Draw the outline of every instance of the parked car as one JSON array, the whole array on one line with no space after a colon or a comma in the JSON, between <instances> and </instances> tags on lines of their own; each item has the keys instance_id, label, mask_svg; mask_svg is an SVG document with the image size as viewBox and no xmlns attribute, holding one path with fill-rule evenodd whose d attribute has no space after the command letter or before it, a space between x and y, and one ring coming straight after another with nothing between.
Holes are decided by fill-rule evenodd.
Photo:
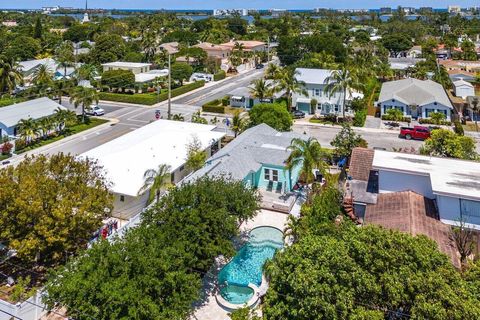
<instances>
[{"instance_id":1,"label":"parked car","mask_svg":"<svg viewBox=\"0 0 480 320\"><path fill-rule=\"evenodd\" d=\"M97 105L93 105L91 106L85 110L86 114L96 116L100 116L105 114L105 113L104 109L103 109Z\"/></svg>"},{"instance_id":2,"label":"parked car","mask_svg":"<svg viewBox=\"0 0 480 320\"><path fill-rule=\"evenodd\" d=\"M305 118L305 112L304 112L300 110L296 110L292 112L292 115L294 119L298 119Z\"/></svg>"},{"instance_id":3,"label":"parked car","mask_svg":"<svg viewBox=\"0 0 480 320\"><path fill-rule=\"evenodd\" d=\"M409 127L401 127L400 130L400 137L403 137L408 140L412 139L425 140L429 138L430 136L430 130L428 127L420 126L414 126L413 128Z\"/></svg>"},{"instance_id":4,"label":"parked car","mask_svg":"<svg viewBox=\"0 0 480 320\"><path fill-rule=\"evenodd\" d=\"M203 73L193 73L191 77L190 76L190 81L197 82L195 81L200 81L202 80L206 82L209 82L213 80L213 78L211 75Z\"/></svg>"},{"instance_id":5,"label":"parked car","mask_svg":"<svg viewBox=\"0 0 480 320\"><path fill-rule=\"evenodd\" d=\"M263 69L264 68L264 64L260 63L256 65L256 69Z\"/></svg>"}]
</instances>

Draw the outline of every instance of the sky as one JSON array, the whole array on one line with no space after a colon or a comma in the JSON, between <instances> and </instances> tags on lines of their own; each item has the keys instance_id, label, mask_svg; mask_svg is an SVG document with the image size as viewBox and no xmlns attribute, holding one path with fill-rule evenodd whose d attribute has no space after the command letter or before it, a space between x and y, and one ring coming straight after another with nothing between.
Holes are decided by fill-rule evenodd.
<instances>
[{"instance_id":1,"label":"sky","mask_svg":"<svg viewBox=\"0 0 480 320\"><path fill-rule=\"evenodd\" d=\"M176 1L166 0L89 0L89 7L94 8L140 9L195 9L236 8L259 9L279 8L286 9L310 9L318 7L327 8L372 8L406 6L416 7L427 6L437 8L445 8L449 5L459 5L463 7L476 6L480 5L479 0L405 0L401 1L389 0L310 0L178 0ZM20 8L24 9L37 8L44 6L59 6L80 8L85 6L85 0L0 0L0 8Z\"/></svg>"}]
</instances>

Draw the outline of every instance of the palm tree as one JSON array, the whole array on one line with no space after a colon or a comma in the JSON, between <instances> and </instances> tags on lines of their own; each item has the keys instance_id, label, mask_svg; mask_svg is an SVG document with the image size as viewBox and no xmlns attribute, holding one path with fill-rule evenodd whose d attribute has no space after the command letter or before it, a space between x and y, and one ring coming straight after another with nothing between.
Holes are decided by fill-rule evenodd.
<instances>
[{"instance_id":1,"label":"palm tree","mask_svg":"<svg viewBox=\"0 0 480 320\"><path fill-rule=\"evenodd\" d=\"M78 86L71 92L70 99L70 103L73 103L76 109L80 104L82 107L82 122L85 123L85 109L90 107L93 103L98 103L99 99L99 96L96 90L92 88L88 88L80 86Z\"/></svg>"},{"instance_id":2,"label":"palm tree","mask_svg":"<svg viewBox=\"0 0 480 320\"><path fill-rule=\"evenodd\" d=\"M8 92L12 92L18 84L23 84L23 76L19 64L12 59L8 59L0 56L0 93Z\"/></svg>"},{"instance_id":3,"label":"palm tree","mask_svg":"<svg viewBox=\"0 0 480 320\"><path fill-rule=\"evenodd\" d=\"M53 75L54 75L52 70L45 64L41 64L34 70L32 80L33 83L38 86L44 88L48 87L52 82Z\"/></svg>"},{"instance_id":4,"label":"palm tree","mask_svg":"<svg viewBox=\"0 0 480 320\"><path fill-rule=\"evenodd\" d=\"M245 128L246 124L245 119L241 117L241 113L240 110L236 110L234 113L232 118L231 129L234 133L234 137L236 138L238 134L242 132Z\"/></svg>"},{"instance_id":5,"label":"palm tree","mask_svg":"<svg viewBox=\"0 0 480 320\"><path fill-rule=\"evenodd\" d=\"M96 66L93 64L84 64L78 68L77 71L77 75L79 80L86 80L90 81L94 80L94 77L98 75L98 71Z\"/></svg>"},{"instance_id":6,"label":"palm tree","mask_svg":"<svg viewBox=\"0 0 480 320\"><path fill-rule=\"evenodd\" d=\"M39 132L40 132L38 124L34 119L30 118L26 119L21 119L18 123L18 128L19 134L22 139L24 139L27 144L29 143L38 136Z\"/></svg>"},{"instance_id":7,"label":"palm tree","mask_svg":"<svg viewBox=\"0 0 480 320\"><path fill-rule=\"evenodd\" d=\"M296 76L297 76L298 72L296 72L287 68L283 68L279 70L276 78L275 91L280 92L285 90L285 95L287 99L287 109L291 112L292 104L292 97L293 93L298 93L303 95L308 96L308 93L305 88L305 84L303 81L299 81Z\"/></svg>"},{"instance_id":8,"label":"palm tree","mask_svg":"<svg viewBox=\"0 0 480 320\"><path fill-rule=\"evenodd\" d=\"M65 79L67 75L67 67L70 67L74 65L75 58L74 53L73 43L70 41L65 41L59 46L55 52L55 56L56 60L59 64L59 67L63 67L64 71L63 78Z\"/></svg>"},{"instance_id":9,"label":"palm tree","mask_svg":"<svg viewBox=\"0 0 480 320\"><path fill-rule=\"evenodd\" d=\"M276 64L274 63L270 63L267 68L265 72L265 78L268 79L276 79L278 75L281 68Z\"/></svg>"},{"instance_id":10,"label":"palm tree","mask_svg":"<svg viewBox=\"0 0 480 320\"><path fill-rule=\"evenodd\" d=\"M170 166L164 164L160 164L157 170L153 169L148 169L144 174L144 184L139 191L138 195L142 195L148 190L150 190L148 202L151 203L155 199L157 203L159 201L162 189L163 189L171 185L170 179L171 175L170 170L171 170Z\"/></svg>"},{"instance_id":11,"label":"palm tree","mask_svg":"<svg viewBox=\"0 0 480 320\"><path fill-rule=\"evenodd\" d=\"M313 171L314 169L318 169L324 172L324 153L318 140L314 138L309 138L307 141L299 138L293 138L287 150L291 152L286 162L286 169L291 170L300 166L300 179L307 184L314 182L315 177Z\"/></svg>"},{"instance_id":12,"label":"palm tree","mask_svg":"<svg viewBox=\"0 0 480 320\"><path fill-rule=\"evenodd\" d=\"M471 102L472 116L473 116L476 128L477 133L478 131L478 119L480 111L480 101L478 97L474 97Z\"/></svg>"},{"instance_id":13,"label":"palm tree","mask_svg":"<svg viewBox=\"0 0 480 320\"><path fill-rule=\"evenodd\" d=\"M270 98L273 96L273 92L272 83L268 82L263 79L257 79L252 82L253 86L249 90L252 97L261 100L268 98Z\"/></svg>"},{"instance_id":14,"label":"palm tree","mask_svg":"<svg viewBox=\"0 0 480 320\"><path fill-rule=\"evenodd\" d=\"M49 134L51 130L54 130L57 125L55 119L50 117L44 117L37 121L37 122L39 129L40 131L41 129L42 137L44 138Z\"/></svg>"},{"instance_id":15,"label":"palm tree","mask_svg":"<svg viewBox=\"0 0 480 320\"><path fill-rule=\"evenodd\" d=\"M357 89L361 87L360 83L356 75L352 72L348 70L345 67L339 70L333 70L330 76L325 79L325 91L329 97L331 97L339 92L342 96L342 106L343 118L345 118L346 104L347 94L352 96L353 89Z\"/></svg>"},{"instance_id":16,"label":"palm tree","mask_svg":"<svg viewBox=\"0 0 480 320\"><path fill-rule=\"evenodd\" d=\"M55 111L55 115L56 121L58 124L58 129L61 131L69 125L75 124L77 121L77 116L75 112L69 110L58 108Z\"/></svg>"},{"instance_id":17,"label":"palm tree","mask_svg":"<svg viewBox=\"0 0 480 320\"><path fill-rule=\"evenodd\" d=\"M58 97L59 104L62 104L62 96L69 93L73 85L73 83L64 79L60 79L62 80L54 81L53 84L53 95L57 97Z\"/></svg>"},{"instance_id":18,"label":"palm tree","mask_svg":"<svg viewBox=\"0 0 480 320\"><path fill-rule=\"evenodd\" d=\"M183 115L179 113L180 114L173 114L172 116L172 120L175 121L185 121L185 119Z\"/></svg>"}]
</instances>

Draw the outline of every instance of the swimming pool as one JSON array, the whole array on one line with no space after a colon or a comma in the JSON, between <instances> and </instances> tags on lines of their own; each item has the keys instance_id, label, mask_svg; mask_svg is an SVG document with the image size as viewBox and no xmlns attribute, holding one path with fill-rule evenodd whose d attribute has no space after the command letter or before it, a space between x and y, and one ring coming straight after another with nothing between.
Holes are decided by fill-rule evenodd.
<instances>
[{"instance_id":1,"label":"swimming pool","mask_svg":"<svg viewBox=\"0 0 480 320\"><path fill-rule=\"evenodd\" d=\"M271 227L258 227L250 231L249 236L249 240L237 253L230 263L223 267L218 276L220 287L220 293L223 298L230 303L242 305L249 301L255 293L251 286L252 284L257 287L261 287L263 267L266 261L272 258L277 250L283 247L283 234L279 229Z\"/></svg>"}]
</instances>

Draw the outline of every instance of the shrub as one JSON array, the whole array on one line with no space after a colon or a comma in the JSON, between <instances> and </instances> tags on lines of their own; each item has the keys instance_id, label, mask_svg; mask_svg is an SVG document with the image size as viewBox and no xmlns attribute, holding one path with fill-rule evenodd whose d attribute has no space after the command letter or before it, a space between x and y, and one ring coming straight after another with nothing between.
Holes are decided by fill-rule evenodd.
<instances>
[{"instance_id":1,"label":"shrub","mask_svg":"<svg viewBox=\"0 0 480 320\"><path fill-rule=\"evenodd\" d=\"M0 146L0 150L2 155L8 155L10 154L12 149L13 149L13 144L7 141Z\"/></svg>"},{"instance_id":2,"label":"shrub","mask_svg":"<svg viewBox=\"0 0 480 320\"><path fill-rule=\"evenodd\" d=\"M397 121L411 123L411 118L409 117L404 117L398 120L394 119L395 118L387 114L385 114L381 116L381 119L387 121Z\"/></svg>"},{"instance_id":3,"label":"shrub","mask_svg":"<svg viewBox=\"0 0 480 320\"><path fill-rule=\"evenodd\" d=\"M365 110L360 110L356 112L354 117L353 120L353 126L358 127L363 127L365 124L367 114Z\"/></svg>"},{"instance_id":4,"label":"shrub","mask_svg":"<svg viewBox=\"0 0 480 320\"><path fill-rule=\"evenodd\" d=\"M227 96L225 96L222 100L222 105L224 106L228 106L230 103L230 98Z\"/></svg>"},{"instance_id":5,"label":"shrub","mask_svg":"<svg viewBox=\"0 0 480 320\"><path fill-rule=\"evenodd\" d=\"M19 139L15 140L15 151L18 151L24 149L27 145L25 140L23 139Z\"/></svg>"},{"instance_id":6,"label":"shrub","mask_svg":"<svg viewBox=\"0 0 480 320\"><path fill-rule=\"evenodd\" d=\"M213 79L215 80L213 81L218 81L222 80L226 78L226 74L225 71L221 70L215 74L214 75Z\"/></svg>"},{"instance_id":7,"label":"shrub","mask_svg":"<svg viewBox=\"0 0 480 320\"><path fill-rule=\"evenodd\" d=\"M457 135L459 135L463 136L464 134L464 129L462 125L459 121L455 121L454 124L454 130Z\"/></svg>"}]
</instances>

